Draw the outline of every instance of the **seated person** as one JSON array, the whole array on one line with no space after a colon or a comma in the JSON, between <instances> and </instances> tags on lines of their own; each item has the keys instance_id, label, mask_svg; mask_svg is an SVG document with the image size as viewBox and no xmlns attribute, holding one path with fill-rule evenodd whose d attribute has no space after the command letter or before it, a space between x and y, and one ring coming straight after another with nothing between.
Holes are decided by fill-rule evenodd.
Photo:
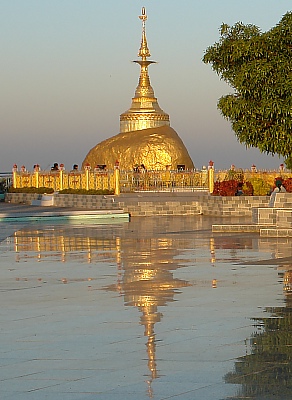
<instances>
[{"instance_id":1,"label":"seated person","mask_svg":"<svg viewBox=\"0 0 292 400\"><path fill-rule=\"evenodd\" d=\"M235 191L235 196L239 196L243 195L243 183L241 182L239 182L237 188L236 193Z\"/></svg>"},{"instance_id":2,"label":"seated person","mask_svg":"<svg viewBox=\"0 0 292 400\"><path fill-rule=\"evenodd\" d=\"M286 190L284 186L283 185L281 180L276 180L276 186L273 192L286 192Z\"/></svg>"},{"instance_id":3,"label":"seated person","mask_svg":"<svg viewBox=\"0 0 292 400\"><path fill-rule=\"evenodd\" d=\"M51 171L55 171L59 170L59 168L58 163L53 163L55 164L51 167Z\"/></svg>"}]
</instances>

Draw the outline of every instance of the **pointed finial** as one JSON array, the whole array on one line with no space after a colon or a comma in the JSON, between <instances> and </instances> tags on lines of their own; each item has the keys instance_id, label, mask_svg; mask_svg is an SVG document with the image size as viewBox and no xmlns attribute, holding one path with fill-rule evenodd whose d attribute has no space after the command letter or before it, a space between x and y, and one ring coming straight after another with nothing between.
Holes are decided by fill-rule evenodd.
<instances>
[{"instance_id":1,"label":"pointed finial","mask_svg":"<svg viewBox=\"0 0 292 400\"><path fill-rule=\"evenodd\" d=\"M144 23L145 25L145 21L147 20L146 10L145 7L142 7L142 15L139 16L139 17Z\"/></svg>"},{"instance_id":2,"label":"pointed finial","mask_svg":"<svg viewBox=\"0 0 292 400\"><path fill-rule=\"evenodd\" d=\"M147 18L146 11L145 7L142 7L142 15L139 16L139 19L142 20L142 37L141 46L139 50L138 56L142 58L142 60L145 60L148 59L146 58L151 56L150 52L148 48L146 36L146 29L145 27Z\"/></svg>"}]
</instances>

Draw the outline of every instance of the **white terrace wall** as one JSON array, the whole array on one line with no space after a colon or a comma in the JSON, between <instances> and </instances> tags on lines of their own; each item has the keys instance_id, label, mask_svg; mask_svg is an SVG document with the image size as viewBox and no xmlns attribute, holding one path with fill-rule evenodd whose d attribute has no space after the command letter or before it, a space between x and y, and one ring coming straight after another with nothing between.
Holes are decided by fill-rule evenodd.
<instances>
[{"instance_id":1,"label":"white terrace wall","mask_svg":"<svg viewBox=\"0 0 292 400\"><path fill-rule=\"evenodd\" d=\"M78 208L81 209L89 209L106 210L119 209L119 204L116 200L115 196L93 195L62 194L54 194L54 207ZM41 195L37 194L27 193L7 193L5 198L5 202L22 204L31 205L32 201L36 200L41 198Z\"/></svg>"}]
</instances>

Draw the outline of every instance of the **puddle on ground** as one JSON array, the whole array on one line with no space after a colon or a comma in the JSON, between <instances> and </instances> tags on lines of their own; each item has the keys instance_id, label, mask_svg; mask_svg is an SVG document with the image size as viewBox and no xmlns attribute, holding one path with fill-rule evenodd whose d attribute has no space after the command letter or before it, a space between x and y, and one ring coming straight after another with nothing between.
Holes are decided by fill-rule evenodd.
<instances>
[{"instance_id":1,"label":"puddle on ground","mask_svg":"<svg viewBox=\"0 0 292 400\"><path fill-rule=\"evenodd\" d=\"M40 398L54 398L53 385L58 381L61 386L60 393L66 393L68 378L62 376L72 370L88 371L87 388L76 385L74 394L98 393L99 399L133 398L131 392L139 399L238 399L242 398L263 399L290 399L292 395L291 376L291 329L292 264L288 264L292 253L291 242L286 239L262 239L256 234L217 234L211 232L211 225L223 220L197 216L193 217L165 217L135 218L128 222L102 225L44 224L28 224L15 227L15 232L0 243L0 299L6 310L0 318L1 328L6 347L5 358L16 357L15 347L22 343L17 352L28 355L22 360L42 361L46 352L51 366L43 366L42 379L49 379L51 384L39 390ZM61 359L62 367L58 377L51 378L51 369L57 369ZM8 378L5 393L15 390L15 383L10 387ZM20 319L24 320L22 330L16 331ZM34 349L28 344L36 338L37 344ZM287 260L277 265L276 258ZM223 219L227 224L234 221Z\"/></svg>"}]
</instances>

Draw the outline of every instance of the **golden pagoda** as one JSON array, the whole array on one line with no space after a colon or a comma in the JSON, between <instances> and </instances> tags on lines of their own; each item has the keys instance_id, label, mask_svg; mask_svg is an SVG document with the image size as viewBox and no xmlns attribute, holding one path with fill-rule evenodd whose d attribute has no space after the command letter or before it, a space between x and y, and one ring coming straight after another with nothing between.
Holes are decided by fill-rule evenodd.
<instances>
[{"instance_id":1,"label":"golden pagoda","mask_svg":"<svg viewBox=\"0 0 292 400\"><path fill-rule=\"evenodd\" d=\"M138 85L136 89L134 98L132 98L132 103L130 109L120 115L120 133L158 127L166 125L170 127L169 115L161 109L154 95L154 91L150 83L150 79L148 73L148 66L156 61L147 60L151 55L147 44L145 22L146 24L147 16L144 6L142 9L142 15L139 17L142 21L142 35L141 46L138 55L141 59L141 60L132 61L140 65L140 76Z\"/></svg>"},{"instance_id":2,"label":"golden pagoda","mask_svg":"<svg viewBox=\"0 0 292 400\"><path fill-rule=\"evenodd\" d=\"M148 170L154 170L177 169L179 165L190 170L195 167L182 141L174 129L170 127L169 115L160 108L151 85L147 67L155 61L148 60L150 53L147 42L145 25L147 18L145 7L142 7L142 13L139 17L142 22L142 37L141 44L138 55L141 59L134 62L140 65L140 75L139 80L131 106L128 110L120 115L120 133L98 144L90 150L83 162L82 167L89 165L94 168L98 165L106 165L108 169L113 169L117 160L121 169L131 171L135 166L143 165Z\"/></svg>"}]
</instances>

